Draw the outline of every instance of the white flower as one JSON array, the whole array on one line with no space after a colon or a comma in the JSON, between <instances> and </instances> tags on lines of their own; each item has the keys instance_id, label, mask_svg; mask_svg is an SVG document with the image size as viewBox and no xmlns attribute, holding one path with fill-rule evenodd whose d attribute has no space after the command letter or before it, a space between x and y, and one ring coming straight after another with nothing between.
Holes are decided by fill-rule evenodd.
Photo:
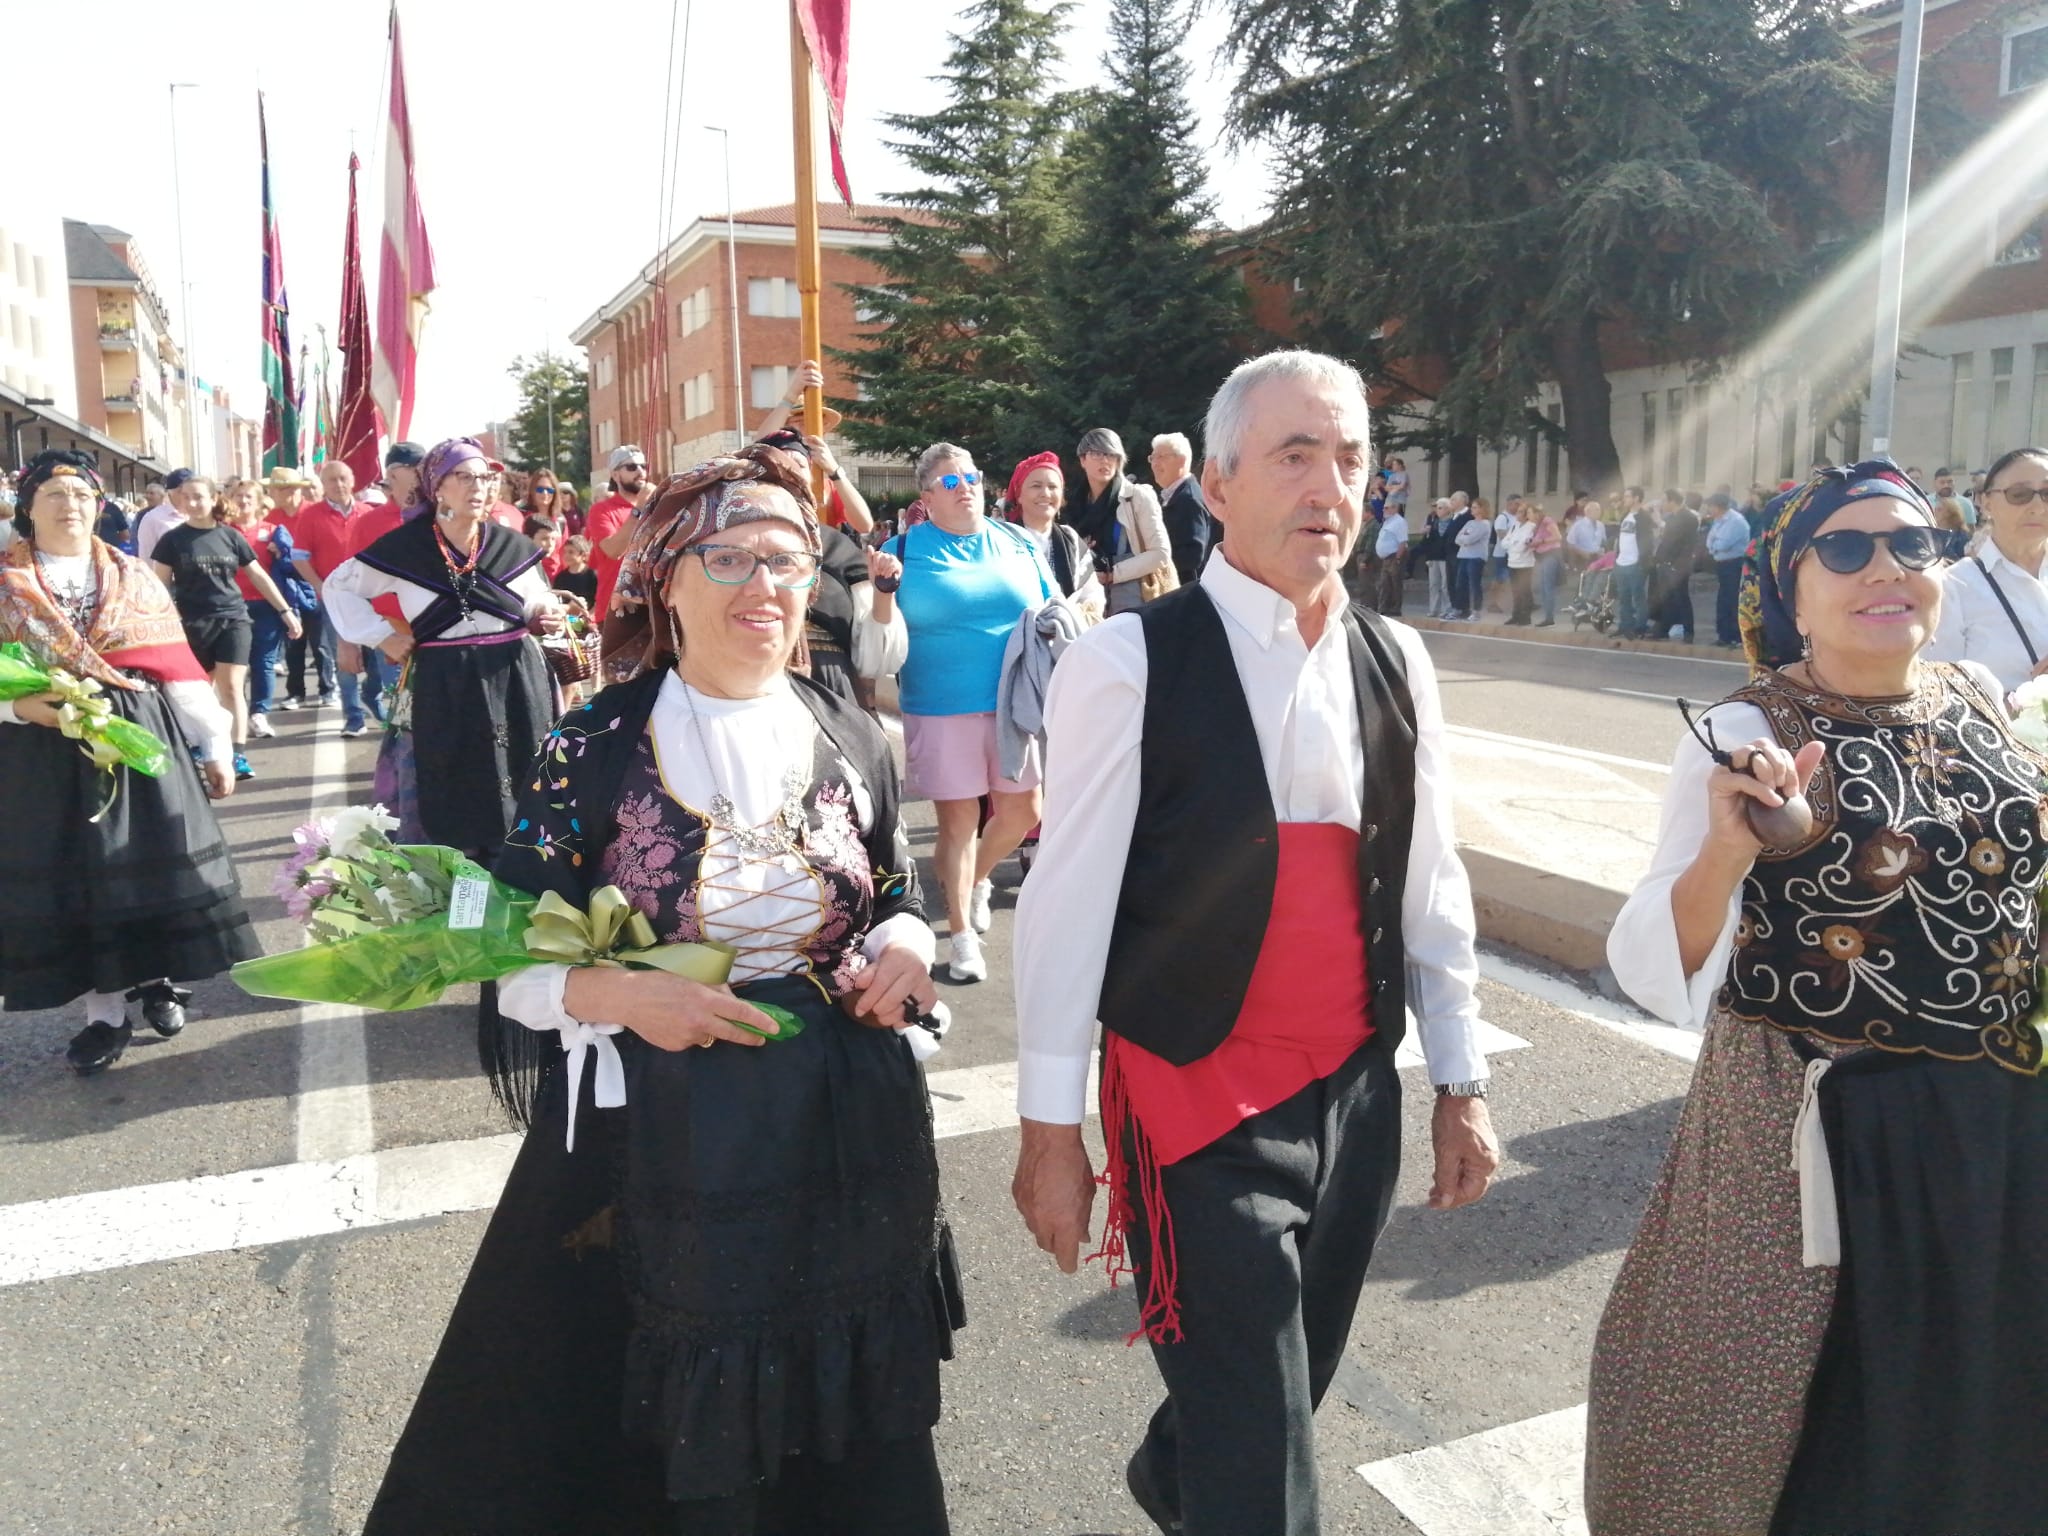
<instances>
[{"instance_id":1,"label":"white flower","mask_svg":"<svg viewBox=\"0 0 2048 1536\"><path fill-rule=\"evenodd\" d=\"M334 856L346 859L360 858L368 851L386 846L389 840L387 834L399 826L398 819L388 814L381 803L367 807L349 807L337 813L331 821L330 844Z\"/></svg>"}]
</instances>

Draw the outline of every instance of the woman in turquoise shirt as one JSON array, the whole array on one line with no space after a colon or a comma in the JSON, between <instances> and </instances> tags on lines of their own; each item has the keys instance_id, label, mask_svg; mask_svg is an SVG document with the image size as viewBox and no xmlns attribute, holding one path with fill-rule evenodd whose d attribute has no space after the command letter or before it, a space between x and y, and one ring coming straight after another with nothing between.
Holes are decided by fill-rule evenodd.
<instances>
[{"instance_id":1,"label":"woman in turquoise shirt","mask_svg":"<svg viewBox=\"0 0 2048 1536\"><path fill-rule=\"evenodd\" d=\"M1019 528L984 515L984 485L971 455L963 448L939 442L920 455L917 480L930 518L890 541L874 560L874 622L903 632L908 645L898 672L906 749L906 793L935 801L938 824L936 863L951 925L948 971L955 981L980 981L988 974L979 936L991 925L991 872L1038 822L1040 770L1035 749L1016 780L1000 776L995 715L1003 651L1019 616L1056 596L1058 588L1034 542ZM994 810L986 826L981 826L981 800L988 795Z\"/></svg>"}]
</instances>

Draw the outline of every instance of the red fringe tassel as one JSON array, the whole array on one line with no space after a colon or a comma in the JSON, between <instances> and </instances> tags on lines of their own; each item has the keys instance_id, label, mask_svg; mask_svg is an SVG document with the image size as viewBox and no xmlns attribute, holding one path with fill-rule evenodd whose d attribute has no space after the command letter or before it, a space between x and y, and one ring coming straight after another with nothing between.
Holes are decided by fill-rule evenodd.
<instances>
[{"instance_id":1,"label":"red fringe tassel","mask_svg":"<svg viewBox=\"0 0 2048 1536\"><path fill-rule=\"evenodd\" d=\"M1122 1039L1109 1034L1099 1093L1107 1153L1105 1168L1098 1180L1109 1192L1101 1247L1089 1259L1102 1259L1113 1288L1123 1276L1138 1274L1129 1254L1128 1237L1136 1214L1133 1207L1128 1152L1135 1152L1137 1181L1145 1212L1151 1257L1138 1329L1127 1337L1127 1347L1143 1337L1154 1343L1177 1343L1183 1340L1177 1291L1177 1262L1171 1218L1164 1195L1162 1171L1153 1148L1131 1108L1128 1085L1121 1061Z\"/></svg>"}]
</instances>

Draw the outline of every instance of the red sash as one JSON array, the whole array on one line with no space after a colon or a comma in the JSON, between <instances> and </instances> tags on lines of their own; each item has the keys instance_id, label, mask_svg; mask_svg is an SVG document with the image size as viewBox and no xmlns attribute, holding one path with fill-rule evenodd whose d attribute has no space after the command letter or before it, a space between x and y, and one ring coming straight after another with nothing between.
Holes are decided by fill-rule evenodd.
<instances>
[{"instance_id":1,"label":"red sash","mask_svg":"<svg viewBox=\"0 0 2048 1536\"><path fill-rule=\"evenodd\" d=\"M1278 828L1278 867L1262 947L1236 1023L1216 1051L1181 1067L1113 1033L1108 1033L1101 1090L1109 1205L1101 1251L1113 1281L1131 1271L1126 1238L1135 1213L1130 1196L1132 1160L1146 1211L1153 1255L1139 1332L1162 1342L1180 1339L1170 1213L1166 1212L1160 1170L1204 1148L1248 1118L1274 1107L1337 1069L1371 1037L1370 994L1359 879L1359 833L1336 823L1286 823Z\"/></svg>"}]
</instances>

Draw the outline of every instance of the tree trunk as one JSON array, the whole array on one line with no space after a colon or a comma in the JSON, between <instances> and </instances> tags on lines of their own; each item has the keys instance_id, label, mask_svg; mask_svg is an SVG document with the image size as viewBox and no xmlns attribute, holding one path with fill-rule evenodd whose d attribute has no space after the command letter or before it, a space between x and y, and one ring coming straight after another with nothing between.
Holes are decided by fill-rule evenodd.
<instances>
[{"instance_id":1,"label":"tree trunk","mask_svg":"<svg viewBox=\"0 0 2048 1536\"><path fill-rule=\"evenodd\" d=\"M1613 435L1611 391L1599 351L1597 319L1590 312L1577 320L1555 326L1550 333L1552 361L1561 395L1563 423L1573 486L1604 498L1620 490L1623 476Z\"/></svg>"},{"instance_id":2,"label":"tree trunk","mask_svg":"<svg viewBox=\"0 0 2048 1536\"><path fill-rule=\"evenodd\" d=\"M1445 439L1445 455L1448 480L1445 494L1462 491L1475 499L1480 493L1478 464L1479 442L1475 435L1452 433Z\"/></svg>"}]
</instances>

